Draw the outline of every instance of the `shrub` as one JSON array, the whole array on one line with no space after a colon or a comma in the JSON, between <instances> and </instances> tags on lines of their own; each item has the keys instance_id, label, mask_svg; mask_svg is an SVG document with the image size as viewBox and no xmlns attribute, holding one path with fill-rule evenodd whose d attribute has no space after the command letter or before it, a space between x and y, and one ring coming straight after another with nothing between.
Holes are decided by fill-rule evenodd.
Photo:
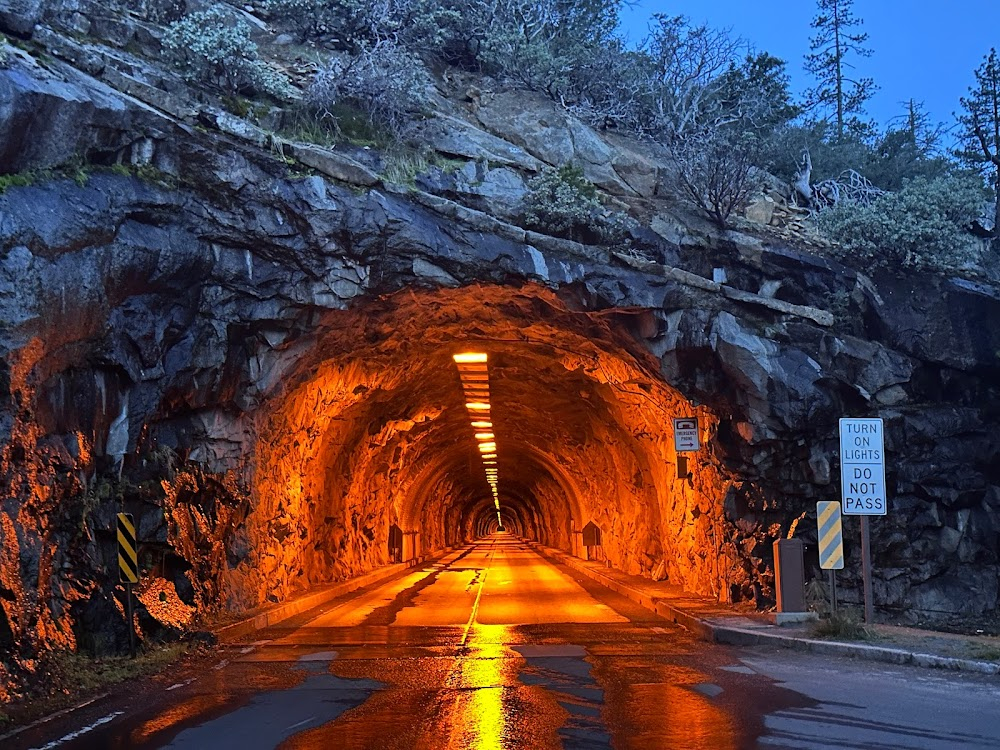
<instances>
[{"instance_id":1,"label":"shrub","mask_svg":"<svg viewBox=\"0 0 1000 750\"><path fill-rule=\"evenodd\" d=\"M340 49L351 49L366 40L370 39L373 32L381 31L390 18L391 2L371 2L364 0L267 0L267 10L290 22L291 26L299 33L303 41L312 37L330 37Z\"/></svg>"},{"instance_id":2,"label":"shrub","mask_svg":"<svg viewBox=\"0 0 1000 750\"><path fill-rule=\"evenodd\" d=\"M812 633L814 637L844 640L872 640L875 636L875 632L865 627L861 621L860 614L853 610L841 608L836 613L830 614L825 618L818 621L812 628Z\"/></svg>"},{"instance_id":3,"label":"shrub","mask_svg":"<svg viewBox=\"0 0 1000 750\"><path fill-rule=\"evenodd\" d=\"M356 54L382 40L392 39L412 50L438 50L450 42L463 23L463 7L467 6L470 13L479 10L480 1L458 0L267 0L267 9L297 32L303 41L311 38L323 40L324 44L332 48Z\"/></svg>"},{"instance_id":4,"label":"shrub","mask_svg":"<svg viewBox=\"0 0 1000 750\"><path fill-rule=\"evenodd\" d=\"M846 201L819 214L818 223L822 232L839 243L849 258L867 265L886 267L895 266L917 269L929 269L949 271L975 266L978 262L979 245L967 232L973 221L980 216L985 197L981 181L973 176L958 175L931 179L916 178L909 181L897 192L884 194L866 206Z\"/></svg>"},{"instance_id":5,"label":"shrub","mask_svg":"<svg viewBox=\"0 0 1000 750\"><path fill-rule=\"evenodd\" d=\"M163 45L186 79L214 83L233 91L253 90L281 98L291 97L292 90L287 78L259 59L257 45L251 40L249 27L241 21L233 23L222 6L214 6L206 10L191 13L168 26L163 39Z\"/></svg>"},{"instance_id":6,"label":"shrub","mask_svg":"<svg viewBox=\"0 0 1000 750\"><path fill-rule=\"evenodd\" d=\"M600 50L611 43L617 23L620 0L500 0L489 9L478 46L478 61L487 71L532 90L542 91L557 100L571 95L572 81L575 73L587 67L588 62L600 56Z\"/></svg>"},{"instance_id":7,"label":"shrub","mask_svg":"<svg viewBox=\"0 0 1000 750\"><path fill-rule=\"evenodd\" d=\"M600 203L595 186L586 179L581 168L568 163L557 170L549 169L529 182L527 195L524 200L524 215L525 225L534 230L584 243L611 244L625 241L632 221L622 212L609 211Z\"/></svg>"},{"instance_id":8,"label":"shrub","mask_svg":"<svg viewBox=\"0 0 1000 750\"><path fill-rule=\"evenodd\" d=\"M742 208L750 197L760 189L760 172L754 169L758 148L756 139L749 135L740 135L720 130L713 130L691 135L675 143L671 151L683 197L703 212L721 228L726 228L733 211Z\"/></svg>"},{"instance_id":9,"label":"shrub","mask_svg":"<svg viewBox=\"0 0 1000 750\"><path fill-rule=\"evenodd\" d=\"M355 107L365 113L374 125L398 140L410 135L423 110L429 78L420 59L404 50L396 42L382 41L357 55L333 58L316 76L307 94L308 103L324 116L337 120L337 107L345 104Z\"/></svg>"}]
</instances>

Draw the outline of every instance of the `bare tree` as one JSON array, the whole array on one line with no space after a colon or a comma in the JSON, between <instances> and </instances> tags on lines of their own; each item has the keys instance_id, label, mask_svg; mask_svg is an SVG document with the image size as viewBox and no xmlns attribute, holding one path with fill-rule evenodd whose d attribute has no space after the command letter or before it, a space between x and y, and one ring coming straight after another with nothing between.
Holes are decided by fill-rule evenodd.
<instances>
[{"instance_id":1,"label":"bare tree","mask_svg":"<svg viewBox=\"0 0 1000 750\"><path fill-rule=\"evenodd\" d=\"M721 228L727 228L732 212L744 207L751 196L762 188L759 172L754 168L757 146L755 139L736 136L724 130L712 129L689 135L675 143L671 152L684 196Z\"/></svg>"},{"instance_id":2,"label":"bare tree","mask_svg":"<svg viewBox=\"0 0 1000 750\"><path fill-rule=\"evenodd\" d=\"M724 81L723 75L737 58L743 44L740 40L731 38L727 32L710 29L704 25L692 27L684 16L653 15L651 33L642 46L651 67L649 81L654 130L668 134L668 140L675 137L682 138L693 132L712 126L718 127L739 118L724 107L724 99L719 95Z\"/></svg>"}]
</instances>

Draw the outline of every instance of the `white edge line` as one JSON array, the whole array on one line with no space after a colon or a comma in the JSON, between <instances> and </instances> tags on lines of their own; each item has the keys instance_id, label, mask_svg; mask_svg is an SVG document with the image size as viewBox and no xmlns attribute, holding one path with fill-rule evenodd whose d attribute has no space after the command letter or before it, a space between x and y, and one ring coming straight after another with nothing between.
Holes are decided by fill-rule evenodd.
<instances>
[{"instance_id":1,"label":"white edge line","mask_svg":"<svg viewBox=\"0 0 1000 750\"><path fill-rule=\"evenodd\" d=\"M124 711L116 711L101 718L89 725L66 735L59 739L48 743L40 748L35 748L32 750L52 750L60 745L77 738L85 734L102 725L107 723L124 714Z\"/></svg>"},{"instance_id":2,"label":"white edge line","mask_svg":"<svg viewBox=\"0 0 1000 750\"><path fill-rule=\"evenodd\" d=\"M78 710L109 696L110 692L105 692L79 704L55 712L47 716L37 720L27 725L14 729L7 733L0 736L0 741L8 740L21 733L39 726L56 718Z\"/></svg>"}]
</instances>

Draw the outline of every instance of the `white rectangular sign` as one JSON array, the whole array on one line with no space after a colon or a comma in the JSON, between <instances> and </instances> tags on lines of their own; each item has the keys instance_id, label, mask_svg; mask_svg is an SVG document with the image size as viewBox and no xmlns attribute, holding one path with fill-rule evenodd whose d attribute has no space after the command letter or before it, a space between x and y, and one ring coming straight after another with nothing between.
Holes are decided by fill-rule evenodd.
<instances>
[{"instance_id":1,"label":"white rectangular sign","mask_svg":"<svg viewBox=\"0 0 1000 750\"><path fill-rule=\"evenodd\" d=\"M695 452L700 449L698 419L696 418L674 418L673 423L675 442L675 448L676 452Z\"/></svg>"},{"instance_id":2,"label":"white rectangular sign","mask_svg":"<svg viewBox=\"0 0 1000 750\"><path fill-rule=\"evenodd\" d=\"M887 501L885 477L885 458L882 419L842 418L840 422L840 447L842 494L842 510L845 515L887 515Z\"/></svg>"}]
</instances>

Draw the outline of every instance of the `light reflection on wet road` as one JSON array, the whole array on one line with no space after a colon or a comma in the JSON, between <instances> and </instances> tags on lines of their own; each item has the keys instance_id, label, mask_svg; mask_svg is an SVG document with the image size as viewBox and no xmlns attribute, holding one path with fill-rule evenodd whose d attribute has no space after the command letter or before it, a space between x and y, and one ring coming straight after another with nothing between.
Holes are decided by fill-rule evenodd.
<instances>
[{"instance_id":1,"label":"light reflection on wet road","mask_svg":"<svg viewBox=\"0 0 1000 750\"><path fill-rule=\"evenodd\" d=\"M732 749L774 744L766 722L778 716L775 729L790 741L793 717L823 715L818 702L783 687L767 676L764 663L753 670L740 661L741 652L704 643L620 596L545 560L528 546L508 537L495 537L441 562L350 598L337 601L258 635L256 648L224 648L225 663L186 676L192 681L162 678L137 701L121 695L93 708L89 722L117 709L125 714L48 750L132 750L158 748L239 750L424 749L518 750L635 748ZM23 747L44 747L42 730L17 738Z\"/></svg>"}]
</instances>

